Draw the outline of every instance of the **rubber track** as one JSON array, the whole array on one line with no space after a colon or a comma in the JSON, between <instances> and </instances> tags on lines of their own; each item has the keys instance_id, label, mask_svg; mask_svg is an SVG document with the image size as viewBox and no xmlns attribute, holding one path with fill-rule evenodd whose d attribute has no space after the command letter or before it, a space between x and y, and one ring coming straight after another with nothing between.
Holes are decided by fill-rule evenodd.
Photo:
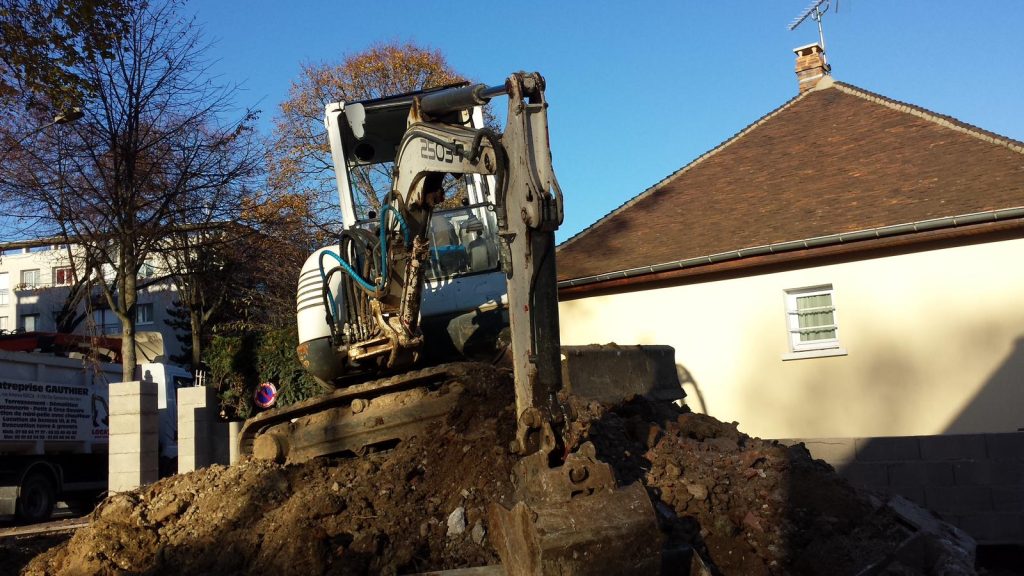
<instances>
[{"instance_id":1,"label":"rubber track","mask_svg":"<svg viewBox=\"0 0 1024 576\"><path fill-rule=\"evenodd\" d=\"M467 373L473 369L489 365L470 362L455 362L412 371L343 388L284 407L263 412L245 421L239 436L239 448L242 455L251 455L254 439L263 431L276 425L331 408L348 404L357 399L370 399L389 393L434 384L440 384L453 378Z\"/></svg>"}]
</instances>

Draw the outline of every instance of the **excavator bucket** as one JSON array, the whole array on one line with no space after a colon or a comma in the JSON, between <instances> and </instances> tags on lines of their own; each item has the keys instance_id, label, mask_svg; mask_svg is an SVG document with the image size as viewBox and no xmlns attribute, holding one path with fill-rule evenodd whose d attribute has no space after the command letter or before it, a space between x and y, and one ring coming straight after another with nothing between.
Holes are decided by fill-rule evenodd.
<instances>
[{"instance_id":1,"label":"excavator bucket","mask_svg":"<svg viewBox=\"0 0 1024 576\"><path fill-rule=\"evenodd\" d=\"M487 511L493 542L508 576L579 576L595 574L612 575L656 575L660 572L662 543L650 497L639 482L623 488L616 488L611 467L595 458L593 444L585 443L558 468L549 468L545 455L538 453L524 458L517 464L515 475L518 501L511 510L493 502Z\"/></svg>"},{"instance_id":2,"label":"excavator bucket","mask_svg":"<svg viewBox=\"0 0 1024 576\"><path fill-rule=\"evenodd\" d=\"M595 447L588 441L568 455L562 464L553 467L547 453L542 449L519 460L514 471L516 504L510 509L493 503L488 511L493 543L509 576L572 575L606 574L611 575L641 575L658 574L663 564L662 538L650 498L640 482L618 487L611 466L597 459ZM685 397L677 373L673 348L666 346L624 346L610 345L561 346L561 374L565 392L589 400L615 405L639 395L657 401L673 401Z\"/></svg>"}]
</instances>

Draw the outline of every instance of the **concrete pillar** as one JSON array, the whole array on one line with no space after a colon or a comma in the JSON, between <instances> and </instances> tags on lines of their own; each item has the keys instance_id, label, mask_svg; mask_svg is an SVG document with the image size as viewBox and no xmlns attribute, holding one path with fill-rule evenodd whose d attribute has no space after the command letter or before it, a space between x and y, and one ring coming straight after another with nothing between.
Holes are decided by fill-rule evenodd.
<instances>
[{"instance_id":1,"label":"concrete pillar","mask_svg":"<svg viewBox=\"0 0 1024 576\"><path fill-rule=\"evenodd\" d=\"M108 491L113 492L123 492L159 480L159 446L158 385L154 382L133 381L110 384L109 389L110 422L109 427L109 472Z\"/></svg>"},{"instance_id":2,"label":"concrete pillar","mask_svg":"<svg viewBox=\"0 0 1024 576\"><path fill-rule=\"evenodd\" d=\"M214 425L212 437L213 443L213 462L218 464L231 465L235 464L239 459L238 440L243 422L219 422Z\"/></svg>"},{"instance_id":3,"label":"concrete pillar","mask_svg":"<svg viewBox=\"0 0 1024 576\"><path fill-rule=\"evenodd\" d=\"M218 424L218 404L215 389L204 386L178 388L178 472L183 473L207 466L214 463L211 439L215 425Z\"/></svg>"}]
</instances>

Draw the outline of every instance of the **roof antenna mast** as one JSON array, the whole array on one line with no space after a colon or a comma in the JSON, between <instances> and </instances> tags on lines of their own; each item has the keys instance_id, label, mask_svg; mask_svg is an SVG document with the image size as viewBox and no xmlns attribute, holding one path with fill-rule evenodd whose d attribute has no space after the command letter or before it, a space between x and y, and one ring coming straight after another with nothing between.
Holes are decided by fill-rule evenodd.
<instances>
[{"instance_id":1,"label":"roof antenna mast","mask_svg":"<svg viewBox=\"0 0 1024 576\"><path fill-rule=\"evenodd\" d=\"M788 27L790 31L794 30L809 17L817 23L819 35L819 40L822 51L822 57L823 63L827 64L825 44L822 25L822 17L828 10L830 6L831 0L812 0L812 2L798 17L794 19ZM839 5L839 0L835 0L836 10L838 13Z\"/></svg>"}]
</instances>

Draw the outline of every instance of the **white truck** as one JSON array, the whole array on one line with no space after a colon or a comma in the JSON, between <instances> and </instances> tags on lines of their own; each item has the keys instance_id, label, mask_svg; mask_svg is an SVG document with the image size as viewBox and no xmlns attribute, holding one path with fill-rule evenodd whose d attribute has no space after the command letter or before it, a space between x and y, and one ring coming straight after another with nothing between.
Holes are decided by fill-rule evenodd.
<instances>
[{"instance_id":1,"label":"white truck","mask_svg":"<svg viewBox=\"0 0 1024 576\"><path fill-rule=\"evenodd\" d=\"M86 506L107 489L109 432L108 386L123 379L121 364L86 360L81 353L63 351L47 352L46 336L29 333L14 337L0 336L0 517L13 515L26 522L42 521L50 517L57 501L63 501L73 508ZM193 383L192 375L180 367L159 363L144 363L137 366L136 379L157 381L159 392L160 446L161 458L172 459L177 457L177 432L176 389Z\"/></svg>"}]
</instances>

